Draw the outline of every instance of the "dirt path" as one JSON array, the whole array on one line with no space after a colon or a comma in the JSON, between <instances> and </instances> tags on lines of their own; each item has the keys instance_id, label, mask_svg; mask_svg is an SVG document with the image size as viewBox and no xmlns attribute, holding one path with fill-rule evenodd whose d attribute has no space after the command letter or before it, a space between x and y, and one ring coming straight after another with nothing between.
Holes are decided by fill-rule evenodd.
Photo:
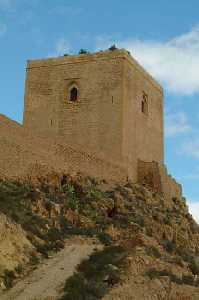
<instances>
[{"instance_id":1,"label":"dirt path","mask_svg":"<svg viewBox=\"0 0 199 300\"><path fill-rule=\"evenodd\" d=\"M68 245L54 257L45 261L30 275L26 278L19 282L9 291L3 294L0 294L0 300L55 300L60 296L60 292L64 285L67 278L71 276L75 270L75 268L81 261L89 256L97 245L89 244L76 243Z\"/></svg>"}]
</instances>

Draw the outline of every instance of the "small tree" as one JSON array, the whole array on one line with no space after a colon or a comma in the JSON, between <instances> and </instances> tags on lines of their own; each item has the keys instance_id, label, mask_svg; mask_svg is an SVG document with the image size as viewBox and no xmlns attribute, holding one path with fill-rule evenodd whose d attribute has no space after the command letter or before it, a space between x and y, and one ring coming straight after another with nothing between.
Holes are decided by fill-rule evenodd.
<instances>
[{"instance_id":1,"label":"small tree","mask_svg":"<svg viewBox=\"0 0 199 300\"><path fill-rule=\"evenodd\" d=\"M88 51L84 49L80 49L79 53L80 55L83 54L88 54L89 52Z\"/></svg>"},{"instance_id":2,"label":"small tree","mask_svg":"<svg viewBox=\"0 0 199 300\"><path fill-rule=\"evenodd\" d=\"M118 49L115 44L113 45L109 48L110 51L114 51Z\"/></svg>"}]
</instances>

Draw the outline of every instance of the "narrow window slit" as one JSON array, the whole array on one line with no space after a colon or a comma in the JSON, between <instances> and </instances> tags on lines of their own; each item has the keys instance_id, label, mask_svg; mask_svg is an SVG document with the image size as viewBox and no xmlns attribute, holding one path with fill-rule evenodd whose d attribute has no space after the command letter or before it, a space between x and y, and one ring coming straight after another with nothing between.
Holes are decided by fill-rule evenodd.
<instances>
[{"instance_id":1,"label":"narrow window slit","mask_svg":"<svg viewBox=\"0 0 199 300\"><path fill-rule=\"evenodd\" d=\"M78 93L78 91L76 87L73 87L70 91L70 101L74 102L77 101Z\"/></svg>"},{"instance_id":2,"label":"narrow window slit","mask_svg":"<svg viewBox=\"0 0 199 300\"><path fill-rule=\"evenodd\" d=\"M142 113L145 113L143 114L148 115L148 95L145 93L143 93L143 95L141 105L141 109Z\"/></svg>"}]
</instances>

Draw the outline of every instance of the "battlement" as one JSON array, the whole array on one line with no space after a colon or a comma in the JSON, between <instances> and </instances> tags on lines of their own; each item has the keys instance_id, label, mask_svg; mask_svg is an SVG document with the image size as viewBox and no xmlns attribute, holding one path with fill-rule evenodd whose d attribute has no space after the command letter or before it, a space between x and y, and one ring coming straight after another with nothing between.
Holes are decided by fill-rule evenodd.
<instances>
[{"instance_id":1,"label":"battlement","mask_svg":"<svg viewBox=\"0 0 199 300\"><path fill-rule=\"evenodd\" d=\"M107 50L94 53L90 53L75 55L71 55L55 57L43 58L44 59L28 60L27 63L27 69L58 66L77 63L94 62L97 60L109 60L121 58L121 59L125 59L131 64L149 80L150 80L153 85L159 90L161 94L163 94L163 90L160 84L137 62L126 49L117 49L113 51Z\"/></svg>"}]
</instances>

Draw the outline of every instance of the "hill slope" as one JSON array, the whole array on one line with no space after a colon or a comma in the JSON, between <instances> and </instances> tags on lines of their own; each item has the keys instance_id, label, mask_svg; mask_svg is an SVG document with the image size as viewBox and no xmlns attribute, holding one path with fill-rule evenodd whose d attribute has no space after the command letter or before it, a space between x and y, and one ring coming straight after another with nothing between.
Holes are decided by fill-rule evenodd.
<instances>
[{"instance_id":1,"label":"hill slope","mask_svg":"<svg viewBox=\"0 0 199 300\"><path fill-rule=\"evenodd\" d=\"M38 179L37 183L0 180L0 211L12 222L18 223L23 229L25 235L34 251L25 255L32 265L38 263L42 256L47 257L53 251L57 251L64 247L64 240L77 235L94 237L104 244L104 249L92 256L78 267L76 273L66 281L66 285L62 299L124 299L132 299L137 300L144 299L199 300L199 227L188 212L187 207L183 199L174 198L169 202L165 200L163 196L153 192L142 186L130 183L119 185L112 185L89 177L62 175L53 173L51 177ZM1 269L2 283L7 284L8 272ZM16 277L16 268L11 279ZM14 270L10 266L9 271Z\"/></svg>"}]
</instances>

